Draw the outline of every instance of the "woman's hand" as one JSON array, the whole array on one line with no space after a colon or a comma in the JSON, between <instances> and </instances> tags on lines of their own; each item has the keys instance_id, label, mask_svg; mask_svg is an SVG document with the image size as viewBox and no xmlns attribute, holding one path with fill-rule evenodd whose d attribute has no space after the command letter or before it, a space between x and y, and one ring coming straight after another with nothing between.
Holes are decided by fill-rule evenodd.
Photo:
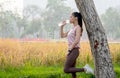
<instances>
[{"instance_id":1,"label":"woman's hand","mask_svg":"<svg viewBox=\"0 0 120 78\"><path fill-rule=\"evenodd\" d=\"M66 25L66 21L63 21L61 25L61 27L64 27Z\"/></svg>"},{"instance_id":2,"label":"woman's hand","mask_svg":"<svg viewBox=\"0 0 120 78\"><path fill-rule=\"evenodd\" d=\"M63 29L66 24L66 21L63 21L61 24L60 28L60 32L61 38L63 38L67 37L67 36L69 32L70 31L68 31L64 33Z\"/></svg>"},{"instance_id":3,"label":"woman's hand","mask_svg":"<svg viewBox=\"0 0 120 78\"><path fill-rule=\"evenodd\" d=\"M74 48L69 48L69 51L72 51L73 49Z\"/></svg>"}]
</instances>

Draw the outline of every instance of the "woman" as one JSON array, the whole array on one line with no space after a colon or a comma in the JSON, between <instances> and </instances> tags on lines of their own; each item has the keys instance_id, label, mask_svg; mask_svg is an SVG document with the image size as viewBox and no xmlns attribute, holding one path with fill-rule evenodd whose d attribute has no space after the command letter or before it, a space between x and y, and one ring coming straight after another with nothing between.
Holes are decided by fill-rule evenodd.
<instances>
[{"instance_id":1,"label":"woman","mask_svg":"<svg viewBox=\"0 0 120 78\"><path fill-rule=\"evenodd\" d=\"M73 12L70 17L70 23L72 23L74 27L69 31L65 33L63 31L64 26L66 25L66 21L63 21L62 25L61 26L61 36L62 38L67 37L68 41L68 53L64 68L64 72L67 73L71 73L72 74L72 78L76 78L76 72L81 72L92 73L93 75L93 72L91 68L90 69L89 65L87 65L82 68L75 68L76 62L76 60L79 55L80 41L80 39L82 35L83 30L82 25L82 18L81 14L77 12Z\"/></svg>"}]
</instances>

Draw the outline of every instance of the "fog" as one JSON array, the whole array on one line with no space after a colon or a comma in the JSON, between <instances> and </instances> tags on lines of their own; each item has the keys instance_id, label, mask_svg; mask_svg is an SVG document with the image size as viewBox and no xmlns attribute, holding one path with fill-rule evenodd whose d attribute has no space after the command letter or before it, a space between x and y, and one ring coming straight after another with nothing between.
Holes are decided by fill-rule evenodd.
<instances>
[{"instance_id":1,"label":"fog","mask_svg":"<svg viewBox=\"0 0 120 78\"><path fill-rule=\"evenodd\" d=\"M58 23L64 20L69 19L71 12L76 11L78 11L74 0L9 0L11 1L0 0L0 38L33 38L52 39L60 39L60 28L58 27ZM120 0L94 0L97 12L98 13L101 20L104 28L106 32L107 36L109 40L120 40L120 4ZM84 40L88 39L87 37L86 30L85 32L84 30L82 39ZM71 28L70 26L72 25L68 24L65 28L64 32L65 31L67 31ZM85 31L85 27L84 25L84 29ZM113 31L114 29L114 33Z\"/></svg>"},{"instance_id":2,"label":"fog","mask_svg":"<svg viewBox=\"0 0 120 78\"><path fill-rule=\"evenodd\" d=\"M120 0L94 0L95 5L99 15L100 14L101 14L105 12L107 8L108 9L110 7L118 7L119 6L120 8ZM47 0L24 0L24 6L31 5L36 5L44 9L45 9L46 3L47 5ZM64 0L66 1L66 5L71 7L74 11L78 11L77 6L76 8L75 0Z\"/></svg>"}]
</instances>

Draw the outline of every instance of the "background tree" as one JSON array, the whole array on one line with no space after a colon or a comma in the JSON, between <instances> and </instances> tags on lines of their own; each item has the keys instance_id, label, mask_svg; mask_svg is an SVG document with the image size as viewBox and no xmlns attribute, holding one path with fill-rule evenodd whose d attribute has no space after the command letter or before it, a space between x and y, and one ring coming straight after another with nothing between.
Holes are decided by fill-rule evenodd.
<instances>
[{"instance_id":1,"label":"background tree","mask_svg":"<svg viewBox=\"0 0 120 78\"><path fill-rule=\"evenodd\" d=\"M55 39L59 39L59 30L58 23L64 20L69 19L69 18L71 11L72 13L71 8L66 5L64 0L48 0L47 3L46 7L45 9L41 9L39 6L33 5L29 5L24 8L23 12L23 16L21 16L10 11L5 11L3 7L2 6L2 2L0 5L0 37L5 38L26 38L24 37L31 38L38 38ZM107 36L108 34L108 39L113 40L120 40L120 30L119 32L120 26L120 21L119 23L120 17L120 11L119 7L115 8L109 8L105 13L101 15L102 22L105 28L106 32ZM87 40L87 36L85 32L82 38L83 39ZM66 26L65 29L66 30L70 29L70 26ZM115 32L112 32L114 28Z\"/></svg>"},{"instance_id":2,"label":"background tree","mask_svg":"<svg viewBox=\"0 0 120 78\"><path fill-rule=\"evenodd\" d=\"M59 33L59 29L58 24L60 21L68 19L69 15L70 15L71 9L70 7L65 6L64 1L58 0L48 0L48 4L47 4L45 12L43 14L44 20L43 24L44 22L44 28L47 32L49 37L54 39L55 38L60 38L58 37Z\"/></svg>"},{"instance_id":3,"label":"background tree","mask_svg":"<svg viewBox=\"0 0 120 78\"><path fill-rule=\"evenodd\" d=\"M101 15L102 22L103 24L109 39L114 40L120 39L120 13L118 9L116 8L112 8L112 7L108 9L107 9L105 13Z\"/></svg>"},{"instance_id":4,"label":"background tree","mask_svg":"<svg viewBox=\"0 0 120 78\"><path fill-rule=\"evenodd\" d=\"M37 6L33 5L29 5L31 6L28 6L24 9L23 14L24 15L23 19L27 21L26 22L25 31L24 30L23 36L32 35L30 36L36 37L39 35L42 29L41 21L42 23L41 18L41 9ZM33 35L34 35L35 36L33 36Z\"/></svg>"},{"instance_id":5,"label":"background tree","mask_svg":"<svg viewBox=\"0 0 120 78\"><path fill-rule=\"evenodd\" d=\"M14 21L14 14L13 16L12 12L8 11L6 12L0 12L0 22L1 20L0 25L0 33L1 31L0 35L2 38L6 38L10 37L11 38L15 36L14 29L15 24Z\"/></svg>"}]
</instances>

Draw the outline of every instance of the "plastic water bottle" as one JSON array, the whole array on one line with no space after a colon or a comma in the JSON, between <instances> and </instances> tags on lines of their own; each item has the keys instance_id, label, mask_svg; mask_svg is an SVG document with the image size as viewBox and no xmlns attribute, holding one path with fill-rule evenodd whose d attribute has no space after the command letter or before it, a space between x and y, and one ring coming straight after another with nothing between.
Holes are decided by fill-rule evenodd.
<instances>
[{"instance_id":1,"label":"plastic water bottle","mask_svg":"<svg viewBox=\"0 0 120 78\"><path fill-rule=\"evenodd\" d=\"M61 22L57 25L60 27L64 24ZM68 20L65 21L67 25L68 24L71 22Z\"/></svg>"}]
</instances>

